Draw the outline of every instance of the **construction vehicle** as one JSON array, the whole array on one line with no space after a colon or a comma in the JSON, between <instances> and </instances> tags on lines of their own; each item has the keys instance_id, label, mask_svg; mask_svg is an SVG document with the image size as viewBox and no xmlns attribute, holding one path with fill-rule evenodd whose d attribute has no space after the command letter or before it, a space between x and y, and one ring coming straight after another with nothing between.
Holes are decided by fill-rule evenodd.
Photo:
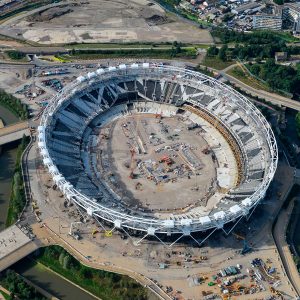
<instances>
[{"instance_id":1,"label":"construction vehicle","mask_svg":"<svg viewBox=\"0 0 300 300\"><path fill-rule=\"evenodd\" d=\"M207 148L204 148L202 151L202 153L208 155L210 152L211 151Z\"/></svg>"},{"instance_id":2,"label":"construction vehicle","mask_svg":"<svg viewBox=\"0 0 300 300\"><path fill-rule=\"evenodd\" d=\"M168 156L166 155L162 157L159 161L159 163L165 163L169 166L173 164L173 160Z\"/></svg>"},{"instance_id":3,"label":"construction vehicle","mask_svg":"<svg viewBox=\"0 0 300 300\"><path fill-rule=\"evenodd\" d=\"M138 182L137 182L135 186L136 191L137 190L140 190L141 192L142 188L142 183Z\"/></svg>"},{"instance_id":4,"label":"construction vehicle","mask_svg":"<svg viewBox=\"0 0 300 300\"><path fill-rule=\"evenodd\" d=\"M281 292L277 290L273 287L270 287L270 292L278 297L280 297L280 299L284 299L284 298Z\"/></svg>"},{"instance_id":5,"label":"construction vehicle","mask_svg":"<svg viewBox=\"0 0 300 300\"><path fill-rule=\"evenodd\" d=\"M104 235L106 236L104 237L111 237L113 234L112 230L108 231L106 230Z\"/></svg>"},{"instance_id":6,"label":"construction vehicle","mask_svg":"<svg viewBox=\"0 0 300 300\"><path fill-rule=\"evenodd\" d=\"M96 229L92 231L92 237L95 238L95 236L98 232L99 234L99 230Z\"/></svg>"}]
</instances>

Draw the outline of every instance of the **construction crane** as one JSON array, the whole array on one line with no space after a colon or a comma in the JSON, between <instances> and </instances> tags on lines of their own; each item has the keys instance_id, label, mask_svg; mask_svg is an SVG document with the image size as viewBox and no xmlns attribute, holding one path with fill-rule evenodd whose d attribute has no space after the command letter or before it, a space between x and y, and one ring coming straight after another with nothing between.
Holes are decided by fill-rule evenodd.
<instances>
[{"instance_id":1,"label":"construction crane","mask_svg":"<svg viewBox=\"0 0 300 300\"><path fill-rule=\"evenodd\" d=\"M134 172L135 166L136 168L135 161L135 149L133 148L130 149L131 156L130 169L130 173L129 177L130 179L134 179L135 177Z\"/></svg>"},{"instance_id":2,"label":"construction crane","mask_svg":"<svg viewBox=\"0 0 300 300\"><path fill-rule=\"evenodd\" d=\"M79 238L80 240L80 237L78 233L79 232L74 232L73 229L74 225L78 224L82 224L82 222L72 222L70 226L69 235L78 240Z\"/></svg>"}]
</instances>

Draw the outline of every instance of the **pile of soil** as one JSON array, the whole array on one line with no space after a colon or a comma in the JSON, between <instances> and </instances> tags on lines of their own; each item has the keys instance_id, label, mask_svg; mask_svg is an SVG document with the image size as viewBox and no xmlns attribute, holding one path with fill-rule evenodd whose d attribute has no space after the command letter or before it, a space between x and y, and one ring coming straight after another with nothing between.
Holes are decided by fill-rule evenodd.
<instances>
[{"instance_id":1,"label":"pile of soil","mask_svg":"<svg viewBox=\"0 0 300 300\"><path fill-rule=\"evenodd\" d=\"M148 18L145 18L146 21L149 26L161 25L164 24L169 23L169 21L167 17L165 16L158 15L154 15Z\"/></svg>"},{"instance_id":2,"label":"pile of soil","mask_svg":"<svg viewBox=\"0 0 300 300\"><path fill-rule=\"evenodd\" d=\"M32 22L46 22L58 17L62 16L69 13L73 12L73 10L68 6L70 5L63 5L55 7L54 7L43 10L36 13L32 15L27 17L27 21Z\"/></svg>"}]
</instances>

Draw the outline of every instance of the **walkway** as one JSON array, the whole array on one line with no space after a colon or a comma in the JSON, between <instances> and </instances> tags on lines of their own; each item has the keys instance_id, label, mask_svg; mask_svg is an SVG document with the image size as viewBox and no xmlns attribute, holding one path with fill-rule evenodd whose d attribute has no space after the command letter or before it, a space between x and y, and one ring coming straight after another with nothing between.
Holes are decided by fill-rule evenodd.
<instances>
[{"instance_id":1,"label":"walkway","mask_svg":"<svg viewBox=\"0 0 300 300\"><path fill-rule=\"evenodd\" d=\"M286 273L299 296L300 294L300 277L296 266L294 262L293 257L289 248L289 246L286 241L286 232L289 221L294 205L294 198L289 205L287 209L282 209L279 215L275 226L273 230L273 234L275 242L283 264Z\"/></svg>"},{"instance_id":2,"label":"walkway","mask_svg":"<svg viewBox=\"0 0 300 300\"><path fill-rule=\"evenodd\" d=\"M210 67L205 67L209 70L220 74L226 79L243 90L244 91L250 94L255 97L256 96L263 99L276 105L288 107L294 109L298 111L300 111L300 102L295 100L290 99L279 95L275 93L271 93L266 91L254 88L246 84L234 77L226 73L229 70L237 65L238 64L233 64L222 70L218 70ZM204 65L200 67L204 68ZM189 64L192 65L194 64Z\"/></svg>"}]
</instances>

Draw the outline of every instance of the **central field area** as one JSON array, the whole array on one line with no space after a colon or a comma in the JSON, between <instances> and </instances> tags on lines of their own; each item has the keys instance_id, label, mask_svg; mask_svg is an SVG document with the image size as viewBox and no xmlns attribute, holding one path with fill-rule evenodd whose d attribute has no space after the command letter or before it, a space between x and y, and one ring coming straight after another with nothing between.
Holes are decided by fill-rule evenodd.
<instances>
[{"instance_id":1,"label":"central field area","mask_svg":"<svg viewBox=\"0 0 300 300\"><path fill-rule=\"evenodd\" d=\"M189 43L212 43L212 39L208 30L203 30L179 19L174 15L168 14L158 5L154 2L143 0L136 1L134 0L91 0L89 1L70 1L57 3L25 13L12 18L3 23L1 32L10 35L22 35L25 39L45 44L84 43L99 43L150 42L168 42L179 41Z\"/></svg>"},{"instance_id":2,"label":"central field area","mask_svg":"<svg viewBox=\"0 0 300 300\"><path fill-rule=\"evenodd\" d=\"M99 133L100 144L98 166L101 174L107 174L105 180L129 206L134 206L153 211L182 211L196 205L206 206L206 194L216 189L216 173L217 163L209 150L209 146L202 136L202 128L179 116L169 117L163 117L156 115L136 114L120 118L103 127Z\"/></svg>"}]
</instances>

